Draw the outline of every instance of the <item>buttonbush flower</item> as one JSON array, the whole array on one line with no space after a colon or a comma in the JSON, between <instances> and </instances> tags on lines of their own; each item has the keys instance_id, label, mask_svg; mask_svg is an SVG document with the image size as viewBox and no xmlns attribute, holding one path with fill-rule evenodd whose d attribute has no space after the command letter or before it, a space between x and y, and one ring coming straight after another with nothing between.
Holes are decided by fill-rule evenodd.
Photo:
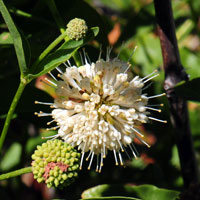
<instances>
[{"instance_id":1,"label":"buttonbush flower","mask_svg":"<svg viewBox=\"0 0 200 200\"><path fill-rule=\"evenodd\" d=\"M56 88L56 93L57 97L54 99L54 103L49 104L36 101L36 103L51 105L53 109L51 113L35 113L39 116L52 116L53 120L48 123L56 122L57 126L52 129L58 129L58 133L54 137L59 137L74 147L78 147L82 152L80 168L82 168L85 153L88 152L87 160L89 161L88 169L90 170L95 154L97 157L96 171L100 172L103 165L103 160L109 151L113 152L116 165L120 164L123 165L123 160L121 152L126 151L126 147L129 147L134 157L138 154L133 143L135 138L149 147L145 141L142 134L138 131L137 126L152 120L166 123L166 121L151 117L149 111L156 111L160 112L161 110L156 108L157 105L148 105L149 100L158 97L165 95L165 93L153 96L148 96L143 93L146 83L158 75L156 70L142 79L138 76L133 77L130 71L130 64L119 60L118 58L110 59L108 55L106 60L100 59L95 63L89 63L85 57L85 64L80 67L70 66L66 67L65 73L58 68L60 80L58 80L52 75L55 80L46 79L52 86Z\"/></svg>"},{"instance_id":2,"label":"buttonbush flower","mask_svg":"<svg viewBox=\"0 0 200 200\"><path fill-rule=\"evenodd\" d=\"M80 153L77 152L73 147L62 141L57 139L53 140L50 140L46 142L41 145L38 145L37 148L32 156L33 162L32 160L32 165L34 177L39 183L41 182L45 182L49 188L52 187L57 187L62 188L71 184L75 179L78 175L80 159Z\"/></svg>"},{"instance_id":3,"label":"buttonbush flower","mask_svg":"<svg viewBox=\"0 0 200 200\"><path fill-rule=\"evenodd\" d=\"M66 29L68 37L71 39L75 40L79 40L85 37L86 34L88 30L88 28L86 24L85 20L79 18L75 18L71 20L67 25L67 29Z\"/></svg>"}]
</instances>

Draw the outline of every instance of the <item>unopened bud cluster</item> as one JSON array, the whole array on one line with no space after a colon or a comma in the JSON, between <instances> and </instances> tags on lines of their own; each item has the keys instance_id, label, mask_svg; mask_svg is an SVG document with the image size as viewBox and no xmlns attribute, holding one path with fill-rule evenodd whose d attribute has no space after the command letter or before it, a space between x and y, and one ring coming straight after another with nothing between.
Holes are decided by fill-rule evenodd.
<instances>
[{"instance_id":1,"label":"unopened bud cluster","mask_svg":"<svg viewBox=\"0 0 200 200\"><path fill-rule=\"evenodd\" d=\"M69 38L75 40L79 40L85 37L86 33L88 29L87 25L86 24L85 20L79 18L75 18L71 20L67 25L67 34Z\"/></svg>"},{"instance_id":2,"label":"unopened bud cluster","mask_svg":"<svg viewBox=\"0 0 200 200\"><path fill-rule=\"evenodd\" d=\"M58 187L62 189L64 187L72 183L74 180L78 175L80 159L80 153L79 153L71 146L66 143L65 143L60 140L56 139L54 140L50 140L44 143L40 146L38 144L37 148L32 156L33 161L32 164L33 171L34 177L39 183L44 182L47 184L47 187Z\"/></svg>"}]
</instances>

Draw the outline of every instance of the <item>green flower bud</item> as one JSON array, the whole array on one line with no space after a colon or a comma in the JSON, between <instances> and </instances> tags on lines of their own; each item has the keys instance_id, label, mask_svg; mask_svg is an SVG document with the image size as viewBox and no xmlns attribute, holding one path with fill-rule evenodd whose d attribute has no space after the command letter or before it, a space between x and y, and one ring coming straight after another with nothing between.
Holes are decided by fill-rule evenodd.
<instances>
[{"instance_id":1,"label":"green flower bud","mask_svg":"<svg viewBox=\"0 0 200 200\"><path fill-rule=\"evenodd\" d=\"M70 184L74 181L78 174L79 169L80 157L80 153L79 153L72 147L66 143L65 143L60 140L56 139L54 140L50 140L40 146L37 146L37 148L32 156L33 161L32 164L33 171L34 177L39 183L44 182L47 184L47 187L58 187L62 189L64 187Z\"/></svg>"},{"instance_id":2,"label":"green flower bud","mask_svg":"<svg viewBox=\"0 0 200 200\"><path fill-rule=\"evenodd\" d=\"M75 18L71 20L67 25L67 31L66 29L68 37L73 40L79 40L85 37L85 36L87 32L88 28L86 24L85 20L79 18Z\"/></svg>"}]
</instances>

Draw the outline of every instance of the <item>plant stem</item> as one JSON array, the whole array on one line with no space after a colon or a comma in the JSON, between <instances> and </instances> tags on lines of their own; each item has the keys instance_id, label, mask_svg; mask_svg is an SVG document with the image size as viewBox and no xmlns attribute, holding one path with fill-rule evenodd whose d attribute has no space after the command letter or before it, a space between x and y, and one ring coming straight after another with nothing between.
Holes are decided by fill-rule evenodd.
<instances>
[{"instance_id":1,"label":"plant stem","mask_svg":"<svg viewBox=\"0 0 200 200\"><path fill-rule=\"evenodd\" d=\"M0 175L0 180L3 180L18 176L26 173L31 173L32 171L32 167L28 167L24 168L10 172L3 174Z\"/></svg>"},{"instance_id":2,"label":"plant stem","mask_svg":"<svg viewBox=\"0 0 200 200\"><path fill-rule=\"evenodd\" d=\"M63 21L57 8L54 0L46 0L47 5L48 5L51 12L58 27L61 33L65 32L66 28L66 27ZM78 54L77 50L73 55L74 56L72 56L77 66L81 66L82 63L79 55ZM65 40L66 42L66 39Z\"/></svg>"},{"instance_id":3,"label":"plant stem","mask_svg":"<svg viewBox=\"0 0 200 200\"><path fill-rule=\"evenodd\" d=\"M5 138L7 134L10 123L14 112L20 98L25 87L27 83L28 82L25 82L22 78L16 93L14 97L8 112L4 125L1 135L0 140L0 152L1 152Z\"/></svg>"},{"instance_id":4,"label":"plant stem","mask_svg":"<svg viewBox=\"0 0 200 200\"><path fill-rule=\"evenodd\" d=\"M32 66L31 68L31 72L35 72L36 69L38 64L42 61L42 59L48 55L51 50L52 52L52 49L56 47L64 38L66 42L67 41L70 39L67 37L67 33L66 31L63 33L55 40L43 51L35 62Z\"/></svg>"},{"instance_id":5,"label":"plant stem","mask_svg":"<svg viewBox=\"0 0 200 200\"><path fill-rule=\"evenodd\" d=\"M188 115L187 102L180 97L176 94L173 88L177 83L183 80L188 80L188 76L185 71L181 63L179 53L175 31L175 27L173 17L171 4L171 0L154 0L155 9L158 26L158 34L160 38L163 58L165 74L165 80L164 87L166 91L170 107L172 123L174 130L180 159L181 169L185 187L189 187L190 183L197 183L198 179L198 175L196 162L192 140Z\"/></svg>"}]
</instances>

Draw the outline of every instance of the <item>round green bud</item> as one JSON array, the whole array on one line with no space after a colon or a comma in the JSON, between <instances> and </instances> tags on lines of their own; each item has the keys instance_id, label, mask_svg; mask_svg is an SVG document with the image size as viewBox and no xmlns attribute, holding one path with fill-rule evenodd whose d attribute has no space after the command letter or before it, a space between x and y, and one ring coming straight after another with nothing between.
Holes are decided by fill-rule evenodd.
<instances>
[{"instance_id":1,"label":"round green bud","mask_svg":"<svg viewBox=\"0 0 200 200\"><path fill-rule=\"evenodd\" d=\"M34 177L39 183L44 182L47 184L47 187L58 187L62 189L63 188L69 185L74 181L77 176L79 169L80 159L80 153L77 152L73 147L68 144L63 142L63 141L56 139L54 140L50 140L44 143L40 146L37 146L37 148L32 156L33 161L32 164L33 171Z\"/></svg>"},{"instance_id":2,"label":"round green bud","mask_svg":"<svg viewBox=\"0 0 200 200\"><path fill-rule=\"evenodd\" d=\"M71 20L67 25L67 29L66 29L68 37L73 40L79 40L85 37L86 34L88 30L88 28L86 24L85 20L79 18L75 18Z\"/></svg>"}]
</instances>

